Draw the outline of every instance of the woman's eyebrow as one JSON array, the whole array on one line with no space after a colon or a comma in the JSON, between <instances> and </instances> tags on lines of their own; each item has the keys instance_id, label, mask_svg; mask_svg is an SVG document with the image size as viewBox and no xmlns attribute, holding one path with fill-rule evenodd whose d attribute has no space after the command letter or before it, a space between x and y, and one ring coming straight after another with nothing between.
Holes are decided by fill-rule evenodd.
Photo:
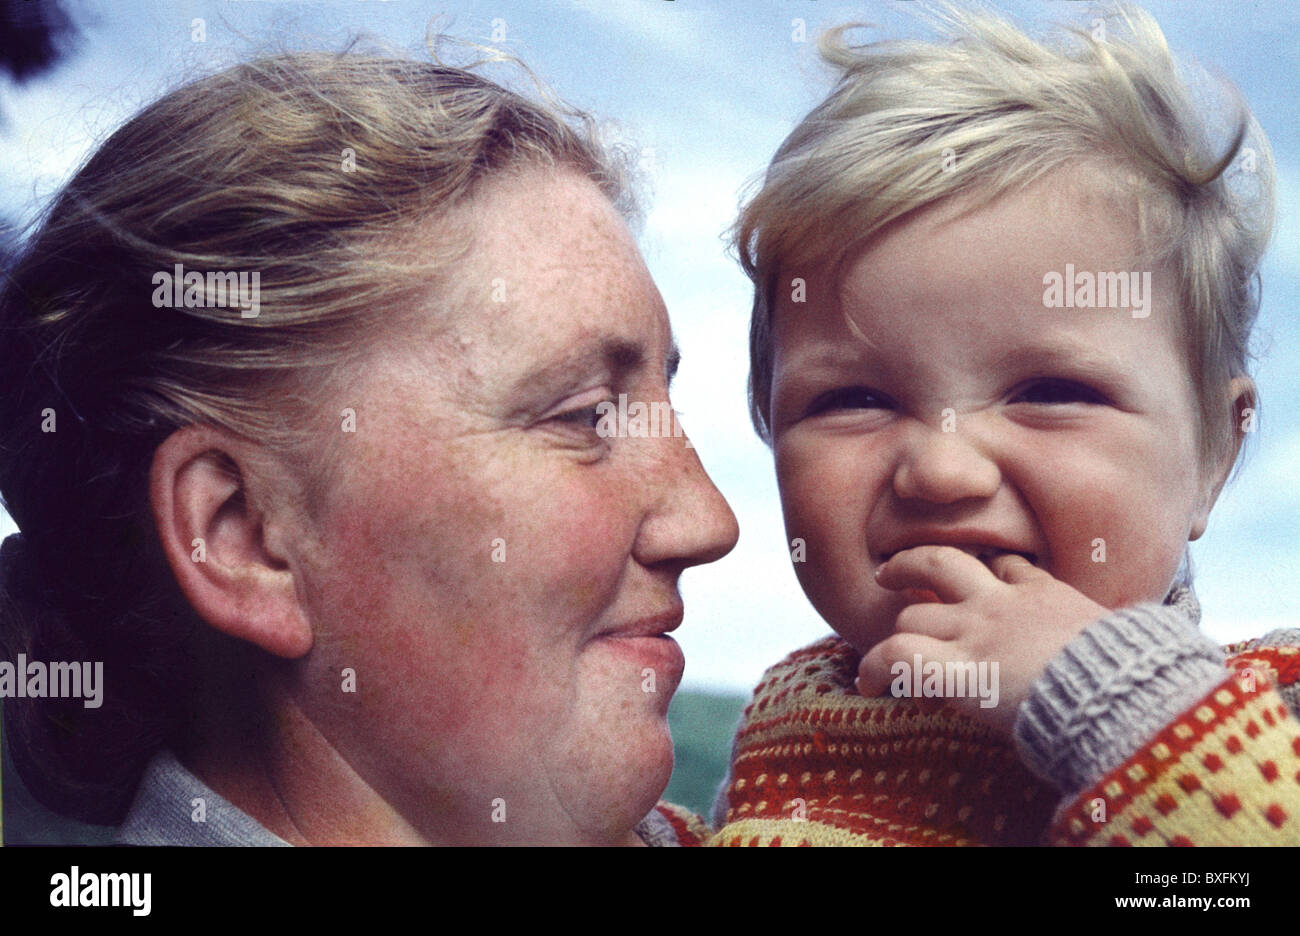
<instances>
[{"instance_id":1,"label":"woman's eyebrow","mask_svg":"<svg viewBox=\"0 0 1300 936\"><path fill-rule=\"evenodd\" d=\"M536 385L551 386L572 379L575 374L583 374L602 369L610 372L612 376L618 376L641 367L649 357L643 343L622 338L604 337L567 349L557 357L530 370L515 382L514 389L520 392ZM669 356L669 372L675 371L678 356L675 345Z\"/></svg>"}]
</instances>

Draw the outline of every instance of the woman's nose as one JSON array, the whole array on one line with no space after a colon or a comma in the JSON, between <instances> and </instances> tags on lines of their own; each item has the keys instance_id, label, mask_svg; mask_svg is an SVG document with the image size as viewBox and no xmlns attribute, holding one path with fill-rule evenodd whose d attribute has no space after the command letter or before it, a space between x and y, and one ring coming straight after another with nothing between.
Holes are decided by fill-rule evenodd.
<instances>
[{"instance_id":1,"label":"woman's nose","mask_svg":"<svg viewBox=\"0 0 1300 936\"><path fill-rule=\"evenodd\" d=\"M956 432L935 431L929 428L917 428L917 435L900 457L894 472L893 487L898 497L907 500L922 500L940 504L947 504L970 498L990 498L1001 484L1001 474L997 464L970 441Z\"/></svg>"},{"instance_id":2,"label":"woman's nose","mask_svg":"<svg viewBox=\"0 0 1300 936\"><path fill-rule=\"evenodd\" d=\"M736 518L724 497L708 476L696 452L683 435L652 441L661 448L654 470L660 477L648 487L653 488L655 498L639 530L634 549L637 560L646 566L675 561L683 567L716 561L730 552L738 542L739 530Z\"/></svg>"}]
</instances>

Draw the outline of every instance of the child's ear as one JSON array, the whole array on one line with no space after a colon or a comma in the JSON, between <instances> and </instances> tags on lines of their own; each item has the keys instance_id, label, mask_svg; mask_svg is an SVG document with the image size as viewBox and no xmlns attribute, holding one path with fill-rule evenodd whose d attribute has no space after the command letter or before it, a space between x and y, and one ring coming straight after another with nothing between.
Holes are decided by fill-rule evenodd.
<instances>
[{"instance_id":1,"label":"child's ear","mask_svg":"<svg viewBox=\"0 0 1300 936\"><path fill-rule=\"evenodd\" d=\"M1257 417L1257 389L1249 377L1237 377L1230 380L1227 401L1230 411L1230 423L1219 448L1219 456L1213 464L1205 466L1203 478L1202 499L1189 536L1191 540L1197 539L1205 532L1209 515L1230 475L1235 464L1247 432L1254 431Z\"/></svg>"}]
</instances>

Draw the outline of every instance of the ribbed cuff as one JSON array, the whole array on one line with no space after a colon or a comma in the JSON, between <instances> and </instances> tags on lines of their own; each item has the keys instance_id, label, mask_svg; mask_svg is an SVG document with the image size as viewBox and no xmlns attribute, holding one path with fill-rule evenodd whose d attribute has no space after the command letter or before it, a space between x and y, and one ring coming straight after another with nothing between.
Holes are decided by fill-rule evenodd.
<instances>
[{"instance_id":1,"label":"ribbed cuff","mask_svg":"<svg viewBox=\"0 0 1300 936\"><path fill-rule=\"evenodd\" d=\"M1172 591L1165 605L1145 604L1117 611L1093 623L1052 660L1019 710L1013 734L1020 754L1029 768L1070 796L1080 791L1129 758L1142 745L1227 678L1222 651L1198 631L1200 608L1190 590L1181 586Z\"/></svg>"}]
</instances>

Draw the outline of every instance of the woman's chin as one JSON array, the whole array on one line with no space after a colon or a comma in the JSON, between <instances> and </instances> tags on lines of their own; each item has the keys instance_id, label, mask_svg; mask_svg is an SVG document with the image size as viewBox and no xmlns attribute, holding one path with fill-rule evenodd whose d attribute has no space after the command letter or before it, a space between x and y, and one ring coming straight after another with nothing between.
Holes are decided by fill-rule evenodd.
<instances>
[{"instance_id":1,"label":"woman's chin","mask_svg":"<svg viewBox=\"0 0 1300 936\"><path fill-rule=\"evenodd\" d=\"M674 764L671 738L665 725L663 736L667 741L656 757L650 757L651 751L644 752L643 758L638 761L642 771L637 780L637 788L630 790L626 801L628 809L625 819L634 827L651 812L657 802L661 799L671 777Z\"/></svg>"},{"instance_id":2,"label":"woman's chin","mask_svg":"<svg viewBox=\"0 0 1300 936\"><path fill-rule=\"evenodd\" d=\"M606 760L596 779L587 789L608 790L613 794L607 801L610 812L619 816L619 823L630 829L644 818L659 800L671 777L674 764L673 742L666 717L645 713L623 724L617 736L611 739L609 748L613 756Z\"/></svg>"}]
</instances>

